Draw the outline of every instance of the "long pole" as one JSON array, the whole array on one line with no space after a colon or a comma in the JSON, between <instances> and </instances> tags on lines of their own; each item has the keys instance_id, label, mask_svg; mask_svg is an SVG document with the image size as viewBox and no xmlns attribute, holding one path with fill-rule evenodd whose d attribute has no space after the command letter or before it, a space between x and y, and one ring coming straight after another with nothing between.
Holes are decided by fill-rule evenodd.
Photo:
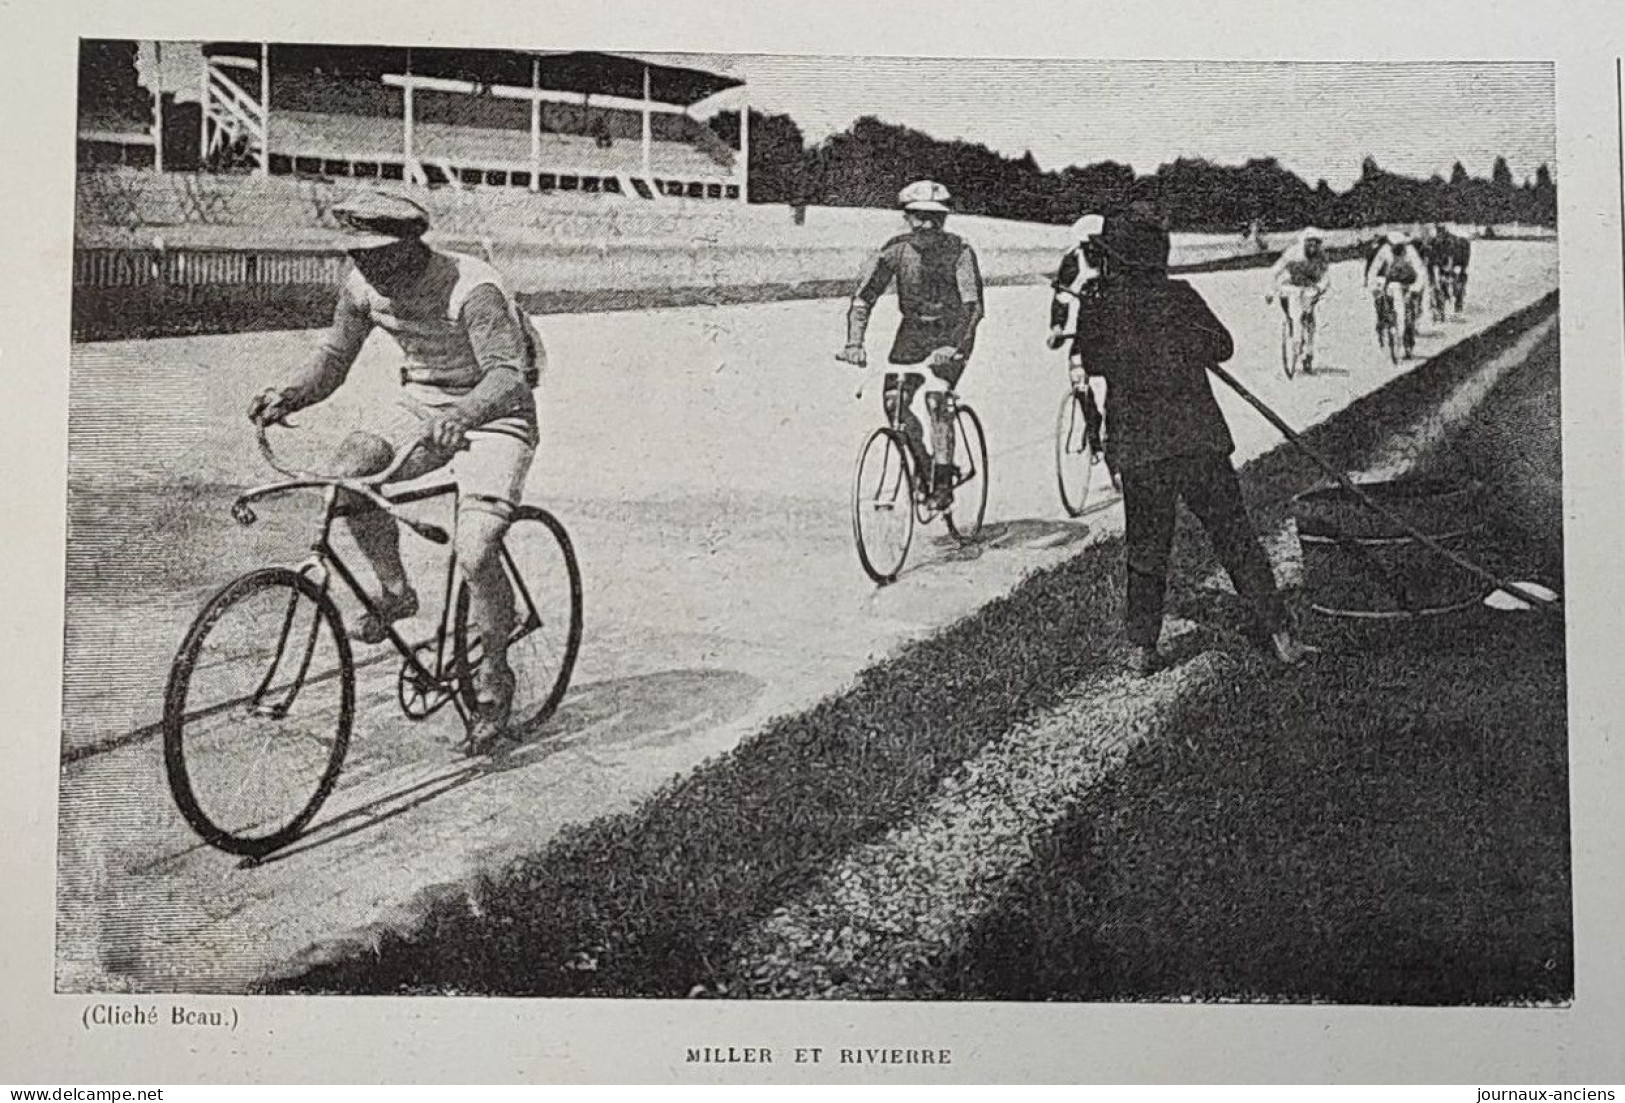
<instances>
[{"instance_id":1,"label":"long pole","mask_svg":"<svg viewBox=\"0 0 1625 1103\"><path fill-rule=\"evenodd\" d=\"M740 124L740 144L739 199L741 203L748 203L750 140L750 128L749 117L750 113L748 87L741 85Z\"/></svg>"},{"instance_id":2,"label":"long pole","mask_svg":"<svg viewBox=\"0 0 1625 1103\"><path fill-rule=\"evenodd\" d=\"M1214 364L1208 368L1275 427L1291 443L1323 470L1347 492L1371 510L1430 550L1471 574L1524 601L1529 607L1551 615L1562 616L1561 603L1531 593L1524 588L1499 576L1438 543L1369 495L1339 469L1312 447L1280 417L1221 366Z\"/></svg>"},{"instance_id":3,"label":"long pole","mask_svg":"<svg viewBox=\"0 0 1625 1103\"><path fill-rule=\"evenodd\" d=\"M207 165L209 154L209 128L211 93L210 64L208 56L202 56L200 74L200 139L198 167L201 172Z\"/></svg>"},{"instance_id":4,"label":"long pole","mask_svg":"<svg viewBox=\"0 0 1625 1103\"><path fill-rule=\"evenodd\" d=\"M531 161L530 191L535 192L539 190L539 179L541 164L541 107L539 73L539 58L532 57L532 68L531 133L530 157Z\"/></svg>"},{"instance_id":5,"label":"long pole","mask_svg":"<svg viewBox=\"0 0 1625 1103\"><path fill-rule=\"evenodd\" d=\"M642 82L643 101L641 122L642 126L641 136L642 142L642 173L647 180L652 174L652 132L651 97L651 80L649 66L643 65Z\"/></svg>"},{"instance_id":6,"label":"long pole","mask_svg":"<svg viewBox=\"0 0 1625 1103\"><path fill-rule=\"evenodd\" d=\"M261 85L261 155L259 173L260 177L269 177L270 143L270 59L268 43L262 42L261 47L260 81Z\"/></svg>"},{"instance_id":7,"label":"long pole","mask_svg":"<svg viewBox=\"0 0 1625 1103\"><path fill-rule=\"evenodd\" d=\"M161 43L155 40L153 44L154 52L154 75L152 91L153 97L153 109L152 132L155 156L154 163L155 171L161 173L163 169L163 89Z\"/></svg>"},{"instance_id":8,"label":"long pole","mask_svg":"<svg viewBox=\"0 0 1625 1103\"><path fill-rule=\"evenodd\" d=\"M403 145L403 158L408 179L413 178L415 162L414 141L414 108L413 85L409 70L403 90L404 122Z\"/></svg>"}]
</instances>

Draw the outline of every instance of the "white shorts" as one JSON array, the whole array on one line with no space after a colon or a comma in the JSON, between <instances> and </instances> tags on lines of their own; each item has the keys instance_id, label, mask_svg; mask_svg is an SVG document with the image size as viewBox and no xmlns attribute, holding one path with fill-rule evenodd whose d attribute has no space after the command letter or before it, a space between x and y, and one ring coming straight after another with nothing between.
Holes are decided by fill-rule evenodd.
<instances>
[{"instance_id":1,"label":"white shorts","mask_svg":"<svg viewBox=\"0 0 1625 1103\"><path fill-rule=\"evenodd\" d=\"M521 500L523 488L536 451L536 425L523 417L502 417L467 432L467 448L453 453L421 441L426 419L439 409L451 406L455 400L424 401L405 396L375 422L363 427L388 441L395 450L418 444L417 457L408 462L396 479L403 482L443 470L455 481L460 499L486 499L517 505Z\"/></svg>"}]
</instances>

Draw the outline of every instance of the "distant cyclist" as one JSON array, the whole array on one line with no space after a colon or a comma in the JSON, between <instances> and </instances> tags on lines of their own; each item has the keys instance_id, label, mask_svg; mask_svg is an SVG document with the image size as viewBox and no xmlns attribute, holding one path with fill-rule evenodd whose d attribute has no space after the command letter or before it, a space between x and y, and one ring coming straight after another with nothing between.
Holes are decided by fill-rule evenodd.
<instances>
[{"instance_id":1,"label":"distant cyclist","mask_svg":"<svg viewBox=\"0 0 1625 1103\"><path fill-rule=\"evenodd\" d=\"M1414 341L1416 320L1428 288L1428 272L1426 264L1410 236L1402 230L1391 231L1367 269L1367 288L1373 295L1380 317L1384 311L1392 310L1394 325L1403 327L1404 342L1408 355ZM1394 288L1402 289L1403 294L1395 301Z\"/></svg>"},{"instance_id":2,"label":"distant cyclist","mask_svg":"<svg viewBox=\"0 0 1625 1103\"><path fill-rule=\"evenodd\" d=\"M1054 279L1047 344L1050 349L1058 349L1071 338L1068 360L1069 375L1073 390L1082 396L1086 433L1092 458L1097 461L1106 456L1102 435L1106 383L1098 365L1091 362L1088 352L1078 339L1076 321L1081 303L1100 292L1107 258L1100 240L1105 224L1103 216L1089 212L1074 222L1071 231L1076 244L1065 253ZM1116 481L1115 467L1109 457L1106 462Z\"/></svg>"},{"instance_id":3,"label":"distant cyclist","mask_svg":"<svg viewBox=\"0 0 1625 1103\"><path fill-rule=\"evenodd\" d=\"M335 465L342 474L362 475L384 470L404 448L415 453L397 478L408 480L447 466L457 485L455 551L470 588L470 615L484 645L474 684L477 707L467 743L477 751L505 733L515 687L506 651L514 620L514 598L498 553L538 444L537 408L532 391L542 354L540 342L496 270L480 259L436 249L421 240L429 225L428 213L413 200L386 192L365 192L349 199L332 210L341 225L340 242L355 266L340 290L332 324L312 357L275 388L260 393L249 406L249 419L260 425L277 423L289 414L325 400L343 384L371 331L381 329L393 338L402 356L399 400L371 411L364 428L353 433L342 443ZM376 507L347 495L340 507L354 541L375 570L381 589L374 611L365 613L353 635L363 643L383 643L389 623L415 615L419 602L403 568L395 520Z\"/></svg>"},{"instance_id":4,"label":"distant cyclist","mask_svg":"<svg viewBox=\"0 0 1625 1103\"><path fill-rule=\"evenodd\" d=\"M1450 279L1449 252L1450 248L1448 231L1440 224L1431 224L1424 227L1416 242L1417 248L1426 269L1428 287L1427 291L1436 321L1442 321L1445 314L1447 290Z\"/></svg>"},{"instance_id":5,"label":"distant cyclist","mask_svg":"<svg viewBox=\"0 0 1625 1103\"><path fill-rule=\"evenodd\" d=\"M957 385L972 353L977 329L984 315L983 286L976 255L969 244L944 229L951 199L946 186L924 179L906 186L898 196L909 231L891 239L867 261L857 281L849 310L846 345L836 359L861 367L868 365L864 342L872 307L892 283L896 284L901 321L887 360L894 366L923 366L951 388ZM955 411L944 394L928 393L927 408L932 424L932 450L927 452L922 428L912 409L914 397L925 382L923 371L887 372L883 400L888 417L896 416L903 428L920 472L930 472L932 505L946 510L958 473L953 461Z\"/></svg>"},{"instance_id":6,"label":"distant cyclist","mask_svg":"<svg viewBox=\"0 0 1625 1103\"><path fill-rule=\"evenodd\" d=\"M1279 301L1283 312L1296 332L1303 327L1305 318L1313 313L1316 305L1330 288L1330 260L1324 249L1324 233L1317 228L1309 227L1302 230L1292 244L1280 256L1271 270L1271 287L1266 297L1267 302ZM1313 345L1306 343L1301 364L1305 373L1313 371Z\"/></svg>"},{"instance_id":7,"label":"distant cyclist","mask_svg":"<svg viewBox=\"0 0 1625 1103\"><path fill-rule=\"evenodd\" d=\"M1445 243L1442 258L1452 294L1455 313L1459 314L1464 310L1466 286L1471 255L1471 241L1466 235L1452 233L1441 225L1440 231Z\"/></svg>"}]
</instances>

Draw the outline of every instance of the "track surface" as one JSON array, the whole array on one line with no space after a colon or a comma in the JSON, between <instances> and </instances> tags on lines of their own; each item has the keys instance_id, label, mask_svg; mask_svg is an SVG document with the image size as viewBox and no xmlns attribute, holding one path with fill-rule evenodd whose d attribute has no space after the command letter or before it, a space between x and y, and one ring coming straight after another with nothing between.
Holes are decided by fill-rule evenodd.
<instances>
[{"instance_id":1,"label":"track surface","mask_svg":"<svg viewBox=\"0 0 1625 1103\"><path fill-rule=\"evenodd\" d=\"M443 747L442 719L412 725L395 708L393 662L362 668L358 718L345 774L306 838L275 861L252 870L198 844L172 808L153 734L170 656L206 595L251 565L298 560L309 534L297 506L265 511L261 525L242 530L225 513L231 489L267 479L240 416L250 394L308 349L312 334L291 332L80 346L73 355L70 409L69 579L58 888L60 989L233 991L331 937L376 923L410 922L417 894L541 845L565 825L626 808L669 777L733 746L767 720L832 694L868 663L975 610L1033 570L1122 525L1107 496L1081 521L1065 521L1054 487L1052 430L1065 375L1061 355L1042 349L1046 289L994 288L976 359L960 390L983 416L992 456L988 524L978 545L960 549L937 524L921 532L899 583L877 591L860 572L850 539L849 465L864 432L881 418L878 380L855 402L857 372L831 359L843 336L844 303L832 300L543 318L553 369L543 388L544 444L526 493L559 514L574 536L585 574L587 631L573 689L559 715L496 770L481 770ZM1476 248L1467 317L1424 327L1416 361L1394 368L1376 349L1356 264L1340 264L1321 314L1318 374L1286 381L1279 370L1277 311L1264 305L1262 270L1193 277L1238 341L1232 370L1294 425L1308 425L1556 286L1555 245L1482 242ZM390 348L370 343L344 392L307 424L325 441L392 389ZM1273 431L1239 401L1221 394L1244 460L1274 445ZM880 354L893 319L884 305L874 320L870 352Z\"/></svg>"}]
</instances>

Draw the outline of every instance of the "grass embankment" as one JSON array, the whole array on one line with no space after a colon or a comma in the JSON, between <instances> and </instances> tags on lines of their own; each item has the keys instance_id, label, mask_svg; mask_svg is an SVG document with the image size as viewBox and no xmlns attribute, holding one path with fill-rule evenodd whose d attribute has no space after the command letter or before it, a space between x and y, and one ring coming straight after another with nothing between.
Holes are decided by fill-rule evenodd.
<instances>
[{"instance_id":1,"label":"grass embankment","mask_svg":"<svg viewBox=\"0 0 1625 1103\"><path fill-rule=\"evenodd\" d=\"M1573 995L1567 803L1564 653L1560 623L1487 614L1444 631L1408 634L1391 646L1342 654L1320 672L1180 702L1157 741L1143 744L1085 805L1037 845L1033 868L1000 907L980 919L961 954L913 980L917 996L1027 1000L1289 999L1369 1004L1459 1004L1565 1000Z\"/></svg>"},{"instance_id":2,"label":"grass embankment","mask_svg":"<svg viewBox=\"0 0 1625 1103\"><path fill-rule=\"evenodd\" d=\"M1246 975L1179 972L1194 956L1218 969L1271 948L1269 933L1324 923L1310 906L1294 911L1293 885L1313 882L1344 918L1363 913L1372 954L1460 954L1435 975L1457 987L1427 989L1440 999L1507 999L1564 989L1567 975L1567 866L1564 821L1560 643L1523 642L1527 676L1556 682L1557 701L1536 692L1496 732L1523 732L1527 760L1503 734L1469 740L1481 710L1518 693L1500 664L1521 645L1463 638L1427 668L1428 645L1328 662L1325 675L1297 681L1315 692L1276 700L1238 682L1219 700L1187 702L1171 723L1190 737L1189 760L1148 748L1117 785L1119 820L1103 819L1093 803L1047 844L1030 892L1016 896L961 959L922 986L943 995L1096 996L1089 985L1040 992L995 954L1004 945L1059 954L1111 917L1020 908L1052 891L1044 876L1067 882L1129 854L1121 888L1158 874L1172 901L1147 928L1178 944L1177 916L1206 914L1225 937L1191 942L1162 975L1134 974L1111 997L1251 991ZM1109 539L1028 580L975 615L862 674L852 689L803 714L776 722L729 754L668 785L631 812L568 830L539 854L430 903L419 927L337 947L273 990L661 997L726 983L735 940L814 882L836 860L905 820L953 770L1015 725L1050 708L1082 677L1112 661L1121 598L1121 542ZM1396 427L1438 404L1465 377L1553 308L1555 294L1362 399L1306 436L1339 465L1358 470ZM1338 966L1370 981L1366 995L1320 983L1340 942L1327 936L1258 977L1256 991L1310 998L1412 999L1401 974ZM1509 981L1480 912L1447 913L1475 876L1487 899L1514 900L1531 914L1507 936L1522 949L1554 961L1547 990ZM1317 470L1284 446L1248 465L1243 478L1260 528L1283 524L1293 495L1316 482ZM1470 831L1502 797L1503 829L1480 837L1493 850L1521 830L1531 837L1510 866L1406 865L1433 840L1471 848ZM1169 608L1227 632L1241 624L1240 611L1204 590L1175 585ZM1214 569L1204 541L1183 527L1176 549L1176 578L1202 578ZM1407 938L1393 928L1393 901L1410 900L1437 919ZM1130 818L1136 801L1188 832L1156 837ZM1410 772L1410 803L1377 801L1377 783ZM1479 677L1507 682L1485 706L1470 703ZM1451 701L1474 710L1459 723L1416 724L1416 716L1448 717ZM1369 824L1365 866L1347 844ZM1290 822L1322 825L1303 839L1283 834ZM1238 907L1192 911L1204 902L1226 900ZM1202 784L1223 798L1202 803ZM1455 690L1424 679L1455 678Z\"/></svg>"}]
</instances>

